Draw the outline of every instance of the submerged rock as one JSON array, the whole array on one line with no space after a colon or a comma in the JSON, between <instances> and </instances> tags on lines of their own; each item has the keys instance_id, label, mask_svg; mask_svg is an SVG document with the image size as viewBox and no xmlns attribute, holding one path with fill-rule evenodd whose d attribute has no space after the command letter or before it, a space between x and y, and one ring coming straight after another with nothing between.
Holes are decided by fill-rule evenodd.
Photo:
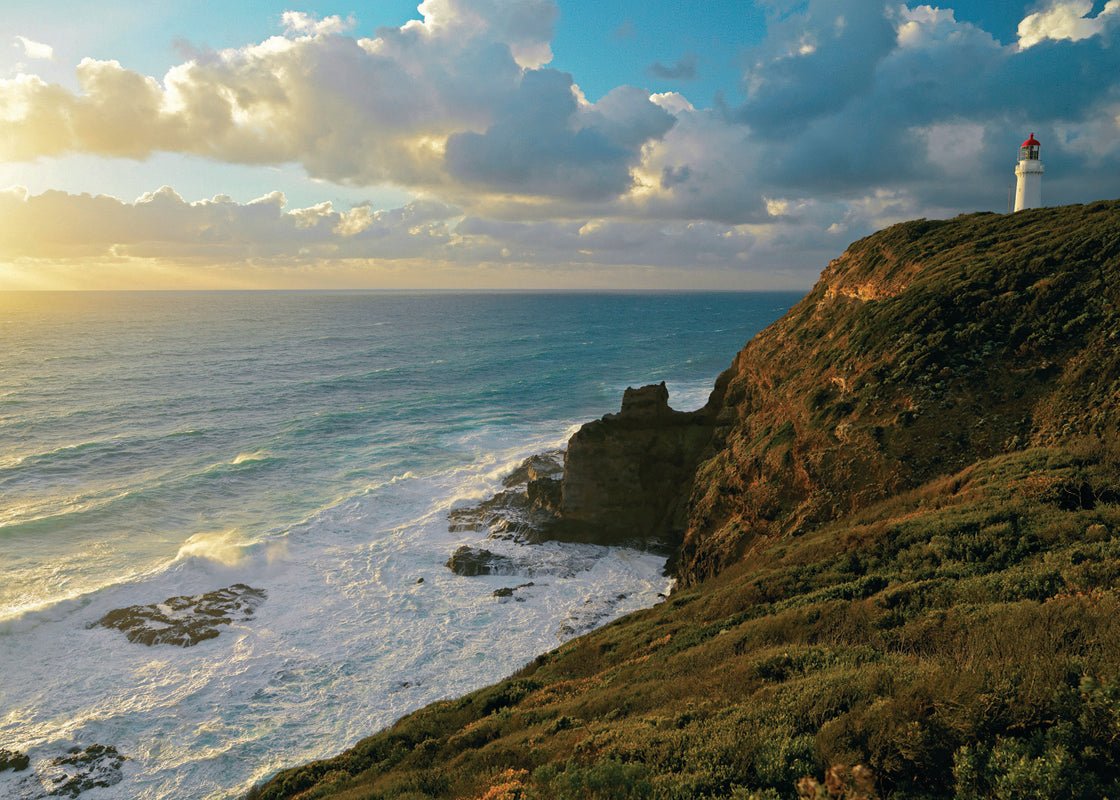
<instances>
[{"instance_id":1,"label":"submerged rock","mask_svg":"<svg viewBox=\"0 0 1120 800\"><path fill-rule=\"evenodd\" d=\"M121 768L127 757L120 754L115 747L95 744L83 749L79 747L70 748L69 755L52 759L39 771L38 779L47 789L48 797L75 797L86 790L113 786L122 780Z\"/></svg>"},{"instance_id":2,"label":"submerged rock","mask_svg":"<svg viewBox=\"0 0 1120 800\"><path fill-rule=\"evenodd\" d=\"M17 771L21 771L25 769L29 766L29 757L25 754L19 751L4 749L0 748L0 772L8 770Z\"/></svg>"},{"instance_id":3,"label":"submerged rock","mask_svg":"<svg viewBox=\"0 0 1120 800\"><path fill-rule=\"evenodd\" d=\"M498 598L506 598L513 597L515 592L525 588L533 587L536 584L533 582L529 582L513 587L503 587L496 590L491 595ZM520 601L524 598L515 598Z\"/></svg>"},{"instance_id":4,"label":"submerged rock","mask_svg":"<svg viewBox=\"0 0 1120 800\"><path fill-rule=\"evenodd\" d=\"M219 626L250 619L267 595L266 591L238 583L229 587L193 596L180 596L169 598L161 603L116 609L106 614L93 625L117 629L125 633L129 641L148 645L169 644L187 647L220 635Z\"/></svg>"},{"instance_id":5,"label":"submerged rock","mask_svg":"<svg viewBox=\"0 0 1120 800\"><path fill-rule=\"evenodd\" d=\"M516 570L516 564L512 558L494 553L489 550L462 545L456 550L446 563L447 567L457 574L464 576L473 576L491 574L513 574Z\"/></svg>"}]
</instances>

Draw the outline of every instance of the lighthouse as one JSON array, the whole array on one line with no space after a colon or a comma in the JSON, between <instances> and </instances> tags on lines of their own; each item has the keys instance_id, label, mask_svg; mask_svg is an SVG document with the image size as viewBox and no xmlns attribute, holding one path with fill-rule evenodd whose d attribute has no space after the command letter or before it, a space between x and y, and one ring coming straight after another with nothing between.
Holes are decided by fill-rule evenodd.
<instances>
[{"instance_id":1,"label":"lighthouse","mask_svg":"<svg viewBox=\"0 0 1120 800\"><path fill-rule=\"evenodd\" d=\"M1041 182L1044 168L1039 158L1040 143L1035 139L1033 131L1029 138L1023 142L1019 149L1019 159L1015 169L1015 174L1017 178L1014 211L1041 207Z\"/></svg>"}]
</instances>

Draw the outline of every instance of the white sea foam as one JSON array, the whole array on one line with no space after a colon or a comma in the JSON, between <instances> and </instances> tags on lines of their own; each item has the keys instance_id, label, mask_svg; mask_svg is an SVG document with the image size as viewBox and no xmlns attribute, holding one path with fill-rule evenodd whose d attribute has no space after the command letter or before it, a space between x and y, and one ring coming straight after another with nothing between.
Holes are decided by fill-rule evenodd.
<instances>
[{"instance_id":1,"label":"white sea foam","mask_svg":"<svg viewBox=\"0 0 1120 800\"><path fill-rule=\"evenodd\" d=\"M513 556L526 565L526 575L461 577L444 567L448 554L461 544L479 544L478 535L449 533L445 514L457 498L478 498L499 488L501 477L528 455L562 445L564 439L526 439L512 447L500 436L469 434L482 456L472 465L421 476L406 472L332 505L299 524L252 542L235 529L195 534L163 569L24 617L0 633L0 674L4 674L0 740L31 755L33 770L0 777L0 796L33 797L43 794L35 775L70 747L109 743L126 756L121 783L82 795L91 798L233 797L277 769L331 754L415 708L497 680L561 641L624 613L653 604L670 586L661 573L664 559L636 551L557 543L534 545L486 541L487 548ZM131 644L117 631L88 626L114 608L155 603L171 596L202 593L239 582L267 590L268 597L251 621L231 623L218 637L188 648ZM493 597L494 590L526 583L530 572L533 586L518 590L517 599Z\"/></svg>"},{"instance_id":2,"label":"white sea foam","mask_svg":"<svg viewBox=\"0 0 1120 800\"><path fill-rule=\"evenodd\" d=\"M233 465L239 465L248 462L265 460L271 457L271 453L266 450L260 450L256 451L239 453L230 463Z\"/></svg>"},{"instance_id":3,"label":"white sea foam","mask_svg":"<svg viewBox=\"0 0 1120 800\"><path fill-rule=\"evenodd\" d=\"M705 382L683 383L666 384L670 394L669 403L672 408L682 411L689 411L699 409L706 404L713 389L713 384L710 380Z\"/></svg>"}]
</instances>

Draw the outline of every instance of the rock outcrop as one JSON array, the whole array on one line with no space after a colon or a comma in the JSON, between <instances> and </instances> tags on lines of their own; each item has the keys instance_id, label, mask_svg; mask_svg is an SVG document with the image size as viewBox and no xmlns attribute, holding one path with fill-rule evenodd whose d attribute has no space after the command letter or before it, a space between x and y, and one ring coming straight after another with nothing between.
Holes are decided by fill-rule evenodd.
<instances>
[{"instance_id":1,"label":"rock outcrop","mask_svg":"<svg viewBox=\"0 0 1120 800\"><path fill-rule=\"evenodd\" d=\"M250 619L266 597L266 591L238 583L229 587L193 596L176 596L156 604L132 606L111 611L92 625L121 630L130 641L147 645L170 644L185 647L219 636L221 626Z\"/></svg>"},{"instance_id":2,"label":"rock outcrop","mask_svg":"<svg viewBox=\"0 0 1120 800\"><path fill-rule=\"evenodd\" d=\"M448 516L450 532L485 532L489 538L531 541L546 537L545 531L555 522L560 500L560 476L563 470L561 452L536 454L527 459L503 479L503 490L475 505L452 509Z\"/></svg>"},{"instance_id":3,"label":"rock outcrop","mask_svg":"<svg viewBox=\"0 0 1120 800\"><path fill-rule=\"evenodd\" d=\"M473 576L494 574L509 575L515 574L517 570L516 563L510 557L494 553L485 549L465 545L458 547L445 564L449 569L459 575L469 577Z\"/></svg>"},{"instance_id":4,"label":"rock outcrop","mask_svg":"<svg viewBox=\"0 0 1120 800\"><path fill-rule=\"evenodd\" d=\"M668 404L668 389L664 383L625 390L620 411L584 425L569 441L560 491L559 522L549 533L556 538L605 544L635 544L671 549L680 542L686 523L685 502L698 459L712 436L713 418L708 408L692 412L674 411Z\"/></svg>"}]
</instances>

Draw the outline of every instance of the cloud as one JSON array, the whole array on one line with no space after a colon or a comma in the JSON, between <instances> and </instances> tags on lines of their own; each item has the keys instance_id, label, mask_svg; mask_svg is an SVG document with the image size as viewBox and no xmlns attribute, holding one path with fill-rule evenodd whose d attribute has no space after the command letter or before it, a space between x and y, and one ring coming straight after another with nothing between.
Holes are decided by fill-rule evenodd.
<instances>
[{"instance_id":1,"label":"cloud","mask_svg":"<svg viewBox=\"0 0 1120 800\"><path fill-rule=\"evenodd\" d=\"M1115 25L1120 18L1120 0L1109 0L1097 17L1089 17L1094 5L1092 0L1055 0L1042 10L1028 15L1019 23L1017 31L1019 49L1027 49L1047 40L1060 41L1078 41L1099 35L1109 26Z\"/></svg>"},{"instance_id":2,"label":"cloud","mask_svg":"<svg viewBox=\"0 0 1120 800\"><path fill-rule=\"evenodd\" d=\"M655 77L667 80L678 80L687 81L694 80L697 76L697 59L694 53L686 53L677 62L667 65L656 62L649 67L649 73Z\"/></svg>"},{"instance_id":3,"label":"cloud","mask_svg":"<svg viewBox=\"0 0 1120 800\"><path fill-rule=\"evenodd\" d=\"M288 33L303 34L312 36L336 34L341 33L352 28L356 22L351 18L344 20L335 14L319 20L306 12L292 11L284 11L281 16L281 22Z\"/></svg>"},{"instance_id":4,"label":"cloud","mask_svg":"<svg viewBox=\"0 0 1120 800\"><path fill-rule=\"evenodd\" d=\"M0 159L19 160L77 152L142 159L158 151L188 153L224 161L253 164L301 163L312 177L354 185L392 183L408 187L566 198L600 198L628 190L630 167L639 159L642 145L671 127L672 118L634 90L621 87L593 106L576 101L579 94L569 74L545 67L556 9L550 0L427 0L419 6L424 19L379 31L374 39L357 39L340 34L348 24L336 17L318 20L300 12L286 12L282 19L287 33L247 47L196 55L158 80L127 69L115 61L84 59L77 67L77 93L30 75L0 81L0 99L5 135L0 141Z\"/></svg>"},{"instance_id":5,"label":"cloud","mask_svg":"<svg viewBox=\"0 0 1120 800\"><path fill-rule=\"evenodd\" d=\"M71 195L5 199L22 228L3 233L7 257L38 258L51 248L100 253L144 253L218 263L310 263L317 259L429 259L443 263L518 263L534 268L594 264L800 270L806 282L846 242L905 216L945 216L976 209L1003 210L1016 145L1033 129L1043 141L1047 203L1073 202L1120 194L1120 53L1114 34L1120 0L1110 0L1094 18L1089 0L1060 0L1023 17L1018 43L1008 47L946 6L865 0L769 0L766 38L743 54L742 103L697 109L684 94L621 86L590 103L574 76L549 66L556 7L551 0L424 0L419 19L363 39L350 32L351 21L290 12L282 16L283 34L236 49L189 53L162 78L142 75L114 61L85 59L78 65L76 91L29 74L0 81L0 159L27 160L74 152L141 159L161 150L244 164L299 163L312 178L353 186L393 184L428 199L389 212L364 205L342 210L326 202L292 210L275 194L246 205L219 198L192 203L158 192L133 203ZM66 213L84 221L74 231L46 226L39 216ZM660 69L682 80L696 62L683 59ZM139 225L145 219L153 232L146 240Z\"/></svg>"},{"instance_id":6,"label":"cloud","mask_svg":"<svg viewBox=\"0 0 1120 800\"><path fill-rule=\"evenodd\" d=\"M755 85L744 104L731 115L753 134L742 144L756 153L748 172L762 195L851 201L882 189L910 198L918 215L981 208L1002 209L1015 145L1032 129L1045 139L1044 157L1062 171L1048 170L1049 202L1091 199L1056 174L1094 180L1094 191L1113 197L1120 186L1089 167L1088 155L1074 154L1056 130L1116 131L1113 95L1120 90L1120 51L1091 39L1030 48L1004 47L987 31L957 19L951 9L922 5L891 5L875 14L876 3L811 2L792 16L779 18L767 40L749 58L748 85ZM850 74L834 79L838 44L857 52ZM1120 153L1115 132L1110 143L1092 155L1113 163ZM816 41L815 50L801 53L807 32Z\"/></svg>"},{"instance_id":7,"label":"cloud","mask_svg":"<svg viewBox=\"0 0 1120 800\"><path fill-rule=\"evenodd\" d=\"M283 193L273 192L243 204L222 196L190 203L167 185L129 203L112 197L49 191L36 196L19 187L0 191L0 213L8 224L0 228L0 262L117 259L227 267L285 268L314 265L325 260L379 263L409 260L470 265L494 262L515 263L537 269L555 268L558 264L633 265L652 267L723 267L742 263L757 238L745 229L713 223L630 221L596 218L566 221L516 222L464 215L462 210L436 201L418 200L396 209L376 210L365 204L341 211L328 202L289 210Z\"/></svg>"},{"instance_id":8,"label":"cloud","mask_svg":"<svg viewBox=\"0 0 1120 800\"><path fill-rule=\"evenodd\" d=\"M16 46L22 48L24 54L28 59L47 60L53 60L54 56L54 50L52 46L17 35L14 40Z\"/></svg>"},{"instance_id":9,"label":"cloud","mask_svg":"<svg viewBox=\"0 0 1120 800\"><path fill-rule=\"evenodd\" d=\"M802 12L784 14L772 13L768 16L768 35L765 41L753 50L744 82L747 98L738 117L762 135L784 137L820 116L837 112L853 97L865 92L873 86L877 67L897 46L896 30L885 14L883 0L810 0Z\"/></svg>"},{"instance_id":10,"label":"cloud","mask_svg":"<svg viewBox=\"0 0 1120 800\"><path fill-rule=\"evenodd\" d=\"M490 190L594 200L612 197L628 192L631 184L631 167L638 162L644 142L661 137L675 123L672 116L651 102L647 93L630 87L615 89L594 105L580 104L570 76L550 69L526 72L517 90L497 114L494 123L483 133L466 132L452 135L447 141L446 162L450 175L461 182Z\"/></svg>"},{"instance_id":11,"label":"cloud","mask_svg":"<svg viewBox=\"0 0 1120 800\"><path fill-rule=\"evenodd\" d=\"M675 125L663 137L647 146L641 165L635 171L637 186L621 204L629 214L664 219L704 219L733 224L759 221L766 218L762 194L765 188L758 179L759 151L747 127L730 121L718 111L694 108L677 93L655 96L657 104L672 112L676 120Z\"/></svg>"},{"instance_id":12,"label":"cloud","mask_svg":"<svg viewBox=\"0 0 1120 800\"><path fill-rule=\"evenodd\" d=\"M432 224L441 225L458 213L456 209L436 203L420 201L391 212L370 212L366 206L339 212L329 203L288 211L285 195L275 191L242 205L223 195L189 203L170 187L165 186L128 203L112 197L50 191L33 196L19 187L0 192L0 213L10 223L0 230L0 259L88 258L112 255L122 257L200 260L206 263L242 263L255 260L304 261L313 256L367 255L392 259L410 251L410 230Z\"/></svg>"}]
</instances>

